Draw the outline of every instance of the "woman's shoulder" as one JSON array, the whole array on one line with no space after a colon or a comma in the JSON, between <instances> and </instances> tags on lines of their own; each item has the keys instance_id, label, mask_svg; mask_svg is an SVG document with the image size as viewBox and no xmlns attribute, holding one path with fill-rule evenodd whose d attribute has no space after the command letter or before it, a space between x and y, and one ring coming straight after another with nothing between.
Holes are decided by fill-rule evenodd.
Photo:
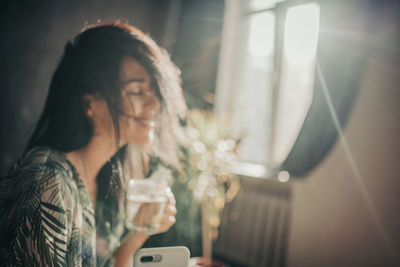
<instances>
[{"instance_id":1,"label":"woman's shoulder","mask_svg":"<svg viewBox=\"0 0 400 267\"><path fill-rule=\"evenodd\" d=\"M66 157L63 153L48 147L35 147L26 152L9 170L6 175L1 178L1 183L11 179L15 181L23 182L45 185L51 183L69 183L73 181L73 173Z\"/></svg>"},{"instance_id":2,"label":"woman's shoulder","mask_svg":"<svg viewBox=\"0 0 400 267\"><path fill-rule=\"evenodd\" d=\"M19 160L15 162L13 166L10 168L9 172L12 172L18 169L21 171L23 170L42 169L51 169L58 172L64 172L72 175L72 171L67 159L65 155L61 152L57 150L47 147L34 147L26 152Z\"/></svg>"},{"instance_id":3,"label":"woman's shoulder","mask_svg":"<svg viewBox=\"0 0 400 267\"><path fill-rule=\"evenodd\" d=\"M49 168L53 168L55 170L61 171L72 172L67 159L65 155L61 152L57 150L47 147L36 147L27 151L24 155L20 163L21 163L25 166L41 166Z\"/></svg>"},{"instance_id":4,"label":"woman's shoulder","mask_svg":"<svg viewBox=\"0 0 400 267\"><path fill-rule=\"evenodd\" d=\"M0 178L0 211L7 211L5 214L9 213L11 218L13 213L23 212L28 206L37 208L44 203L50 203L54 206L59 204L59 199L63 199L71 204L78 194L78 188L74 181L70 170L66 169L68 162L61 153L48 148L35 148L30 150L10 169L8 173ZM0 215L0 224L2 219Z\"/></svg>"}]
</instances>

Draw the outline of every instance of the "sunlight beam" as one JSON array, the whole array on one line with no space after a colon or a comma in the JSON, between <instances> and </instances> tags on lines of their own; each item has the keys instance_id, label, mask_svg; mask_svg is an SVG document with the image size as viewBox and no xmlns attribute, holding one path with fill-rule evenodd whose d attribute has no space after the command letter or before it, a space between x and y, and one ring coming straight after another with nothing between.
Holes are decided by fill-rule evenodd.
<instances>
[{"instance_id":1,"label":"sunlight beam","mask_svg":"<svg viewBox=\"0 0 400 267\"><path fill-rule=\"evenodd\" d=\"M331 115L335 126L337 130L339 135L339 139L343 146L347 158L354 175L353 177L361 192L364 200L366 202L368 211L371 213L375 225L382 236L383 240L394 260L398 265L399 259L397 254L380 219L377 214L375 206L370 197L367 189L363 182L361 173L357 165L351 152L347 141L344 135L341 127L334 107L323 75L320 67L317 62L317 74L320 80L323 93L325 97Z\"/></svg>"}]
</instances>

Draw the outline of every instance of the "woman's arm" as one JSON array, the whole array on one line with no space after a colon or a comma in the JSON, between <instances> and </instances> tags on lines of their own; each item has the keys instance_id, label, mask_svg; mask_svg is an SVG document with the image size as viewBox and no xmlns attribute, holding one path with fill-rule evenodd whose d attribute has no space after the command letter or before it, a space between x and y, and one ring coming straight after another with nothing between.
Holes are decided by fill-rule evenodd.
<instances>
[{"instance_id":1,"label":"woman's arm","mask_svg":"<svg viewBox=\"0 0 400 267\"><path fill-rule=\"evenodd\" d=\"M7 207L1 207L7 208L9 217L3 217L0 221L0 225L9 230L10 234L5 238L4 242L10 244L8 255L8 261L10 265L15 266L77 266L76 263L80 261L81 249L79 246L69 246L69 244L81 244L81 237L72 234L80 230L75 227L80 224L78 221L81 216L77 207L76 196L76 192L70 187L62 173L56 171L52 168L44 165L39 165L25 172L20 170L16 175L12 174L4 178L0 187L8 185L7 189L9 194Z\"/></svg>"},{"instance_id":2,"label":"woman's arm","mask_svg":"<svg viewBox=\"0 0 400 267\"><path fill-rule=\"evenodd\" d=\"M124 267L128 265L131 261L133 256L136 252L137 250L141 248L141 247L149 237L150 236L149 234L132 231L126 239L124 243L120 246L116 252L115 257L115 266L118 267Z\"/></svg>"}]
</instances>

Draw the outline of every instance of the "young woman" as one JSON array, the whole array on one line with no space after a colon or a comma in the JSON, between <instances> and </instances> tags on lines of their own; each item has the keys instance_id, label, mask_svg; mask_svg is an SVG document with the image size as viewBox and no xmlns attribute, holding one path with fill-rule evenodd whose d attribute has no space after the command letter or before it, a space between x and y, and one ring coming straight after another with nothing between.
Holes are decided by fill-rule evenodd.
<instances>
[{"instance_id":1,"label":"young woman","mask_svg":"<svg viewBox=\"0 0 400 267\"><path fill-rule=\"evenodd\" d=\"M170 165L178 165L177 149L180 129L179 119L185 115L186 108L181 92L179 72L164 50L158 47L152 39L132 26L117 22L89 27L66 45L64 54L52 78L44 109L24 155L0 181L0 265L27 266L127 266L135 252L148 238L149 234L133 230L132 223L126 219L126 189L128 178L142 176L148 171L146 163L149 156L157 156ZM175 222L175 200L170 195L158 233L168 230Z\"/></svg>"}]
</instances>

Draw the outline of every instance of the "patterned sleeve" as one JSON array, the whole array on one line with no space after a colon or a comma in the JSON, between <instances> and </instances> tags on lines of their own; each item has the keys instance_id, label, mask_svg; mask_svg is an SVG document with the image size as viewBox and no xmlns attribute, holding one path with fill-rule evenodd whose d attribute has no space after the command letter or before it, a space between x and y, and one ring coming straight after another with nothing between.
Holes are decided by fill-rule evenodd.
<instances>
[{"instance_id":1,"label":"patterned sleeve","mask_svg":"<svg viewBox=\"0 0 400 267\"><path fill-rule=\"evenodd\" d=\"M20 210L16 220L16 225L14 231L14 240L11 241L10 262L12 266L81 266L81 237L82 213L77 202L77 191L64 175L61 171L48 166L38 166L35 170L23 174L31 177L17 180L19 180L31 183L31 187L23 193L20 190L18 198L18 209Z\"/></svg>"}]
</instances>

